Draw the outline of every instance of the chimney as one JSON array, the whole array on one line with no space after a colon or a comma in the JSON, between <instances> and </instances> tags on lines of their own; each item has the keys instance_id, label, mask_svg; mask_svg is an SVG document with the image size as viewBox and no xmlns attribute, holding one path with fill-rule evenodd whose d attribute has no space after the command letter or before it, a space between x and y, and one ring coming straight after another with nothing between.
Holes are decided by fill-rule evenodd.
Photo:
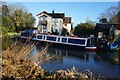
<instances>
[{"instance_id":1,"label":"chimney","mask_svg":"<svg viewBox=\"0 0 120 80\"><path fill-rule=\"evenodd\" d=\"M52 14L54 14L54 10L52 10Z\"/></svg>"}]
</instances>

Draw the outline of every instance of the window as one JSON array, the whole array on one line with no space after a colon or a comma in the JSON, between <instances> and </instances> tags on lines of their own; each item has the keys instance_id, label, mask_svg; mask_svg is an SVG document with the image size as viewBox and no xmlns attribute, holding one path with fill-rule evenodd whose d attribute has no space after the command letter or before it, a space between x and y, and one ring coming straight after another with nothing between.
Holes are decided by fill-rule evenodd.
<instances>
[{"instance_id":1,"label":"window","mask_svg":"<svg viewBox=\"0 0 120 80\"><path fill-rule=\"evenodd\" d=\"M64 42L64 44L67 40L67 38L62 38L62 42Z\"/></svg>"},{"instance_id":2,"label":"window","mask_svg":"<svg viewBox=\"0 0 120 80\"><path fill-rule=\"evenodd\" d=\"M58 20L56 19L53 21L56 23L58 23Z\"/></svg>"},{"instance_id":3,"label":"window","mask_svg":"<svg viewBox=\"0 0 120 80\"><path fill-rule=\"evenodd\" d=\"M43 30L46 30L47 29L46 26L43 25Z\"/></svg>"},{"instance_id":4,"label":"window","mask_svg":"<svg viewBox=\"0 0 120 80\"><path fill-rule=\"evenodd\" d=\"M41 20L45 21L47 17L46 16L42 16L41 19Z\"/></svg>"},{"instance_id":5,"label":"window","mask_svg":"<svg viewBox=\"0 0 120 80\"><path fill-rule=\"evenodd\" d=\"M47 35L47 40L54 41L56 41L56 37L48 36Z\"/></svg>"},{"instance_id":6,"label":"window","mask_svg":"<svg viewBox=\"0 0 120 80\"><path fill-rule=\"evenodd\" d=\"M42 39L42 35L38 35L37 37L38 39Z\"/></svg>"},{"instance_id":7,"label":"window","mask_svg":"<svg viewBox=\"0 0 120 80\"><path fill-rule=\"evenodd\" d=\"M79 39L68 39L68 43L79 44L85 44L85 40Z\"/></svg>"}]
</instances>

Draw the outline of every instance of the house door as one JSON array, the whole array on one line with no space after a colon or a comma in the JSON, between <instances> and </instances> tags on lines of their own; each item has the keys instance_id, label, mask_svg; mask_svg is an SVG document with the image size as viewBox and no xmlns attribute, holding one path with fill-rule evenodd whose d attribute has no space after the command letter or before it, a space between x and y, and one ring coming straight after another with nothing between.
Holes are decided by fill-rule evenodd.
<instances>
[{"instance_id":1,"label":"house door","mask_svg":"<svg viewBox=\"0 0 120 80\"><path fill-rule=\"evenodd\" d=\"M42 25L42 32L45 33L47 32L47 26L46 25Z\"/></svg>"}]
</instances>

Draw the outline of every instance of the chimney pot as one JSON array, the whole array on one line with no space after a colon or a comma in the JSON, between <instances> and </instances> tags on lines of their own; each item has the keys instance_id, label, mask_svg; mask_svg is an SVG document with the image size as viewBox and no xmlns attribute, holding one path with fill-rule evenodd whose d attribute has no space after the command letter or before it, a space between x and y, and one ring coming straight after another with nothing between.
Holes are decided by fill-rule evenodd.
<instances>
[{"instance_id":1,"label":"chimney pot","mask_svg":"<svg viewBox=\"0 0 120 80\"><path fill-rule=\"evenodd\" d=\"M54 14L54 10L52 10L52 14Z\"/></svg>"}]
</instances>

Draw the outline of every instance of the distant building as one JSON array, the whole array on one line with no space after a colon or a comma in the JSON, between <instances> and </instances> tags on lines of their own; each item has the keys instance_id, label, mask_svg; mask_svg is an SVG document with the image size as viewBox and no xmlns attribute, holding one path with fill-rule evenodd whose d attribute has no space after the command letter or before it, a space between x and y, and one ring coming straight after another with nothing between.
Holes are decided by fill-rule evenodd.
<instances>
[{"instance_id":1,"label":"distant building","mask_svg":"<svg viewBox=\"0 0 120 80\"><path fill-rule=\"evenodd\" d=\"M97 23L95 29L95 36L99 38L103 37L104 36L108 38L110 38L110 37L114 39L120 39L120 24L116 24L102 23Z\"/></svg>"},{"instance_id":2,"label":"distant building","mask_svg":"<svg viewBox=\"0 0 120 80\"><path fill-rule=\"evenodd\" d=\"M117 15L112 18L113 23L97 23L95 29L96 33L95 34L96 37L101 38L103 35L107 37L108 38L112 38L118 40L116 39L120 39L120 1L118 4L118 9L119 7L118 11L119 10L117 14Z\"/></svg>"},{"instance_id":3,"label":"distant building","mask_svg":"<svg viewBox=\"0 0 120 80\"><path fill-rule=\"evenodd\" d=\"M42 12L37 15L39 19L38 26L37 24L38 30L40 33L49 33L56 32L60 34L62 33L63 28L66 28L68 31L70 33L72 25L71 21L71 17L65 17L65 14L63 13L55 13L53 10L52 13L49 13L45 11L44 11Z\"/></svg>"}]
</instances>

